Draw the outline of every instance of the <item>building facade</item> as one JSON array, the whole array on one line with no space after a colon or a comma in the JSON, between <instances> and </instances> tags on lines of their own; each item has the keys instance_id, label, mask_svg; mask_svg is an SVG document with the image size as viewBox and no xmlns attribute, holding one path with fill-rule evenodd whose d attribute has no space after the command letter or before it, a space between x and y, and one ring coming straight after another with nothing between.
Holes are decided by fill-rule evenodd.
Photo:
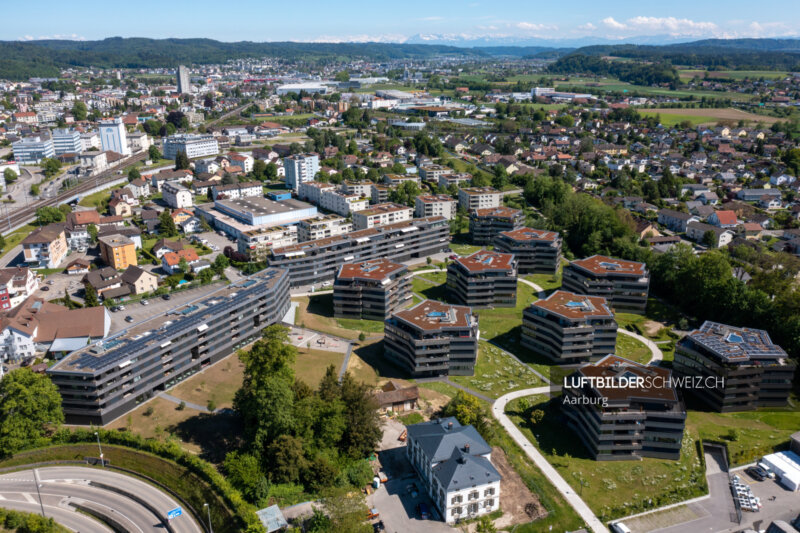
<instances>
[{"instance_id":1,"label":"building facade","mask_svg":"<svg viewBox=\"0 0 800 533\"><path fill-rule=\"evenodd\" d=\"M691 332L678 342L675 352L673 368L676 375L699 378L704 386L688 388L683 392L705 408L720 412L748 411L763 407L778 407L787 405L796 366L781 347L773 343L767 331L758 329L731 326L706 320L700 328Z\"/></svg>"},{"instance_id":2,"label":"building facade","mask_svg":"<svg viewBox=\"0 0 800 533\"><path fill-rule=\"evenodd\" d=\"M421 195L416 197L415 202L415 216L419 218L431 216L442 216L449 220L453 219L457 212L458 202L450 196L445 194L437 195Z\"/></svg>"},{"instance_id":3,"label":"building facade","mask_svg":"<svg viewBox=\"0 0 800 533\"><path fill-rule=\"evenodd\" d=\"M165 203L174 209L179 209L192 207L193 203L193 196L190 190L178 182L165 182L162 187L162 197Z\"/></svg>"},{"instance_id":4,"label":"building facade","mask_svg":"<svg viewBox=\"0 0 800 533\"><path fill-rule=\"evenodd\" d=\"M477 209L492 208L500 207L502 204L503 193L491 187L474 187L472 188L465 188L459 189L458 197L459 201L459 207L469 211Z\"/></svg>"},{"instance_id":5,"label":"building facade","mask_svg":"<svg viewBox=\"0 0 800 533\"><path fill-rule=\"evenodd\" d=\"M297 154L284 158L285 179L285 183L287 187L297 192L301 183L314 180L316 175L319 171L319 156L316 154Z\"/></svg>"},{"instance_id":6,"label":"building facade","mask_svg":"<svg viewBox=\"0 0 800 533\"><path fill-rule=\"evenodd\" d=\"M556 274L561 260L561 246L562 242L559 233L555 232L523 227L516 230L500 232L494 239L494 249L501 252L513 254L517 262L519 274L537 273Z\"/></svg>"},{"instance_id":7,"label":"building facade","mask_svg":"<svg viewBox=\"0 0 800 533\"><path fill-rule=\"evenodd\" d=\"M56 155L52 138L34 137L26 137L11 144L14 156L17 162L21 164L39 164L43 159L52 158Z\"/></svg>"},{"instance_id":8,"label":"building facade","mask_svg":"<svg viewBox=\"0 0 800 533\"><path fill-rule=\"evenodd\" d=\"M421 258L449 250L449 223L442 217L430 217L339 235L321 239L301 242L295 245L279 248L273 248L268 259L270 266L289 270L292 286L310 285L333 279L339 267L342 263L384 258L397 262Z\"/></svg>"},{"instance_id":9,"label":"building facade","mask_svg":"<svg viewBox=\"0 0 800 533\"><path fill-rule=\"evenodd\" d=\"M287 226L278 226L247 231L240 234L237 240L237 248L239 252L248 255L248 261L257 262L265 261L267 258L271 249L277 247L289 246L297 243L298 229L296 225L291 225Z\"/></svg>"},{"instance_id":10,"label":"building facade","mask_svg":"<svg viewBox=\"0 0 800 533\"><path fill-rule=\"evenodd\" d=\"M679 461L686 418L686 412L675 388L672 384L670 370L656 366L646 366L615 355L608 355L596 363L582 366L566 380L560 405L571 429L575 431L591 455L596 460L639 460L644 457ZM638 379L643 385L635 386L620 385L605 386L609 381L618 380L622 383L622 379Z\"/></svg>"},{"instance_id":11,"label":"building facade","mask_svg":"<svg viewBox=\"0 0 800 533\"><path fill-rule=\"evenodd\" d=\"M606 256L596 255L586 258L573 261L563 268L562 283L562 289L578 294L604 297L614 310L643 313L646 308L649 289L649 274L646 264L638 262L623 260Z\"/></svg>"},{"instance_id":12,"label":"building facade","mask_svg":"<svg viewBox=\"0 0 800 533\"><path fill-rule=\"evenodd\" d=\"M302 242L327 238L347 234L353 231L353 224L345 218L338 215L331 214L329 215L324 215L300 221L297 225L297 238L298 242Z\"/></svg>"},{"instance_id":13,"label":"building facade","mask_svg":"<svg viewBox=\"0 0 800 533\"><path fill-rule=\"evenodd\" d=\"M68 252L68 248L64 226L61 224L50 224L50 225L38 228L26 237L22 242L24 261L34 268L57 268L66 256Z\"/></svg>"},{"instance_id":14,"label":"building facade","mask_svg":"<svg viewBox=\"0 0 800 533\"><path fill-rule=\"evenodd\" d=\"M117 270L126 270L129 266L138 264L134 241L129 238L122 235L109 235L98 238L101 258L108 265Z\"/></svg>"},{"instance_id":15,"label":"building facade","mask_svg":"<svg viewBox=\"0 0 800 533\"><path fill-rule=\"evenodd\" d=\"M517 264L513 255L485 250L481 250L467 257L458 257L448 265L447 274L447 287L449 294L455 298L459 303L473 307L515 307L517 295Z\"/></svg>"},{"instance_id":16,"label":"building facade","mask_svg":"<svg viewBox=\"0 0 800 533\"><path fill-rule=\"evenodd\" d=\"M267 326L279 322L289 309L288 276L284 270L268 269L224 288L202 301L168 315L162 314L98 343L77 350L47 370L48 374L61 393L64 413L68 423L103 425L129 411L154 395L173 386L202 369L261 337L261 331Z\"/></svg>"},{"instance_id":17,"label":"building facade","mask_svg":"<svg viewBox=\"0 0 800 533\"><path fill-rule=\"evenodd\" d=\"M450 305L435 300L424 300L412 308L394 313L385 323L384 334L384 351L387 358L414 378L454 375L473 375L477 356L479 333L478 318L469 307Z\"/></svg>"},{"instance_id":18,"label":"building facade","mask_svg":"<svg viewBox=\"0 0 800 533\"><path fill-rule=\"evenodd\" d=\"M55 129L52 133L52 137L55 154L58 155L70 153L77 154L83 151L83 141L82 143L80 132L68 129Z\"/></svg>"},{"instance_id":19,"label":"building facade","mask_svg":"<svg viewBox=\"0 0 800 533\"><path fill-rule=\"evenodd\" d=\"M412 297L407 266L382 258L354 263L345 263L339 268L333 287L334 316L338 317L371 320L384 321L396 311L405 306Z\"/></svg>"},{"instance_id":20,"label":"building facade","mask_svg":"<svg viewBox=\"0 0 800 533\"><path fill-rule=\"evenodd\" d=\"M473 244L484 245L489 245L493 243L496 236L500 233L505 232L510 232L522 228L524 224L524 215L521 210L501 206L497 207L479 208L471 211L469 217L469 227L470 237Z\"/></svg>"},{"instance_id":21,"label":"building facade","mask_svg":"<svg viewBox=\"0 0 800 533\"><path fill-rule=\"evenodd\" d=\"M407 206L391 203L377 204L362 210L354 212L352 216L353 224L355 229L359 230L411 220L413 217L413 209Z\"/></svg>"},{"instance_id":22,"label":"building facade","mask_svg":"<svg viewBox=\"0 0 800 533\"><path fill-rule=\"evenodd\" d=\"M174 159L179 152L184 152L189 159L201 158L219 154L219 145L217 140L213 135L203 134L176 134L163 139L163 157L167 159Z\"/></svg>"},{"instance_id":23,"label":"building facade","mask_svg":"<svg viewBox=\"0 0 800 533\"><path fill-rule=\"evenodd\" d=\"M192 90L190 80L190 74L188 68L183 65L179 65L176 72L177 92L181 94L191 94Z\"/></svg>"},{"instance_id":24,"label":"building facade","mask_svg":"<svg viewBox=\"0 0 800 533\"><path fill-rule=\"evenodd\" d=\"M124 156L131 155L131 151L129 147L125 125L121 118L113 118L115 119L101 120L99 124L99 128L100 140L103 151L110 151L118 153Z\"/></svg>"},{"instance_id":25,"label":"building facade","mask_svg":"<svg viewBox=\"0 0 800 533\"><path fill-rule=\"evenodd\" d=\"M523 319L521 345L554 361L562 363L580 363L597 360L616 351L617 325L614 319L614 315L604 298L574 294L563 290L557 290L545 299L538 300L524 310Z\"/></svg>"}]
</instances>

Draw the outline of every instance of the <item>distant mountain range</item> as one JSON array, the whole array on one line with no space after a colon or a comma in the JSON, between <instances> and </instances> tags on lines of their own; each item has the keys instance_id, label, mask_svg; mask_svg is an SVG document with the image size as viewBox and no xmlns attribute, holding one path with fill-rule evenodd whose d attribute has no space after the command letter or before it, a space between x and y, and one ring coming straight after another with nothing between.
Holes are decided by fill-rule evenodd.
<instances>
[{"instance_id":1,"label":"distant mountain range","mask_svg":"<svg viewBox=\"0 0 800 533\"><path fill-rule=\"evenodd\" d=\"M443 45L472 48L477 47L534 47L563 49L568 48L577 48L594 45L635 44L660 45L687 42L691 42L691 38L680 38L668 35L640 36L621 39L610 39L599 37L586 37L570 39L525 38L517 36L503 36L493 35L477 36L462 34L416 34L403 41L404 44L420 44Z\"/></svg>"},{"instance_id":2,"label":"distant mountain range","mask_svg":"<svg viewBox=\"0 0 800 533\"><path fill-rule=\"evenodd\" d=\"M291 60L302 59L312 62L331 62L349 58L364 58L375 61L406 60L421 60L444 55L468 58L482 58L497 56L553 58L576 54L591 55L607 55L685 65L732 68L767 68L800 70L800 39L713 39L665 44L644 44L646 38L654 42L664 41L668 36L641 37L638 44L602 43L595 39L559 40L530 39L522 41L510 38L508 43L501 42L498 38L432 35L418 35L403 43L386 43L222 42L209 39L158 39L113 37L98 41L45 40L37 41L0 41L0 79L26 79L30 77L55 77L64 67L134 68L174 67L180 64L202 64L221 63L230 59L272 56Z\"/></svg>"}]
</instances>

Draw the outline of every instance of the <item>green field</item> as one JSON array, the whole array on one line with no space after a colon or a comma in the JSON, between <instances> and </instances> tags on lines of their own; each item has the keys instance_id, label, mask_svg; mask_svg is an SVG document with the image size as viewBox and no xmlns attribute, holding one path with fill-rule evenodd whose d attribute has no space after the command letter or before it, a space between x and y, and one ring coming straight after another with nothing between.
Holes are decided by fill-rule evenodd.
<instances>
[{"instance_id":1,"label":"green field","mask_svg":"<svg viewBox=\"0 0 800 533\"><path fill-rule=\"evenodd\" d=\"M765 71L753 70L731 71L708 71L696 69L682 69L677 71L682 79L689 79L696 77L703 79L707 76L710 80L717 78L740 80L747 78L754 79L762 78L767 79L783 79L789 74L783 71Z\"/></svg>"},{"instance_id":2,"label":"green field","mask_svg":"<svg viewBox=\"0 0 800 533\"><path fill-rule=\"evenodd\" d=\"M91 194L83 197L79 200L79 205L86 207L93 207L99 211L105 208L110 198L110 191L123 187L123 183Z\"/></svg>"},{"instance_id":3,"label":"green field","mask_svg":"<svg viewBox=\"0 0 800 533\"><path fill-rule=\"evenodd\" d=\"M528 401L531 409L542 409L545 413L544 419L534 426L526 413L520 412L519 399L510 402L506 410L512 420L598 516L604 521L667 505L705 494L707 490L703 464L698 453L696 433L690 429L685 432L680 460L676 461L645 458L640 461L596 461L590 457L585 447L572 431L565 428L558 407L543 397L530 397Z\"/></svg>"},{"instance_id":4,"label":"green field","mask_svg":"<svg viewBox=\"0 0 800 533\"><path fill-rule=\"evenodd\" d=\"M0 257L2 257L15 247L33 231L38 227L31 224L27 224L17 229L10 233L4 235L6 243L2 250L0 250Z\"/></svg>"},{"instance_id":5,"label":"green field","mask_svg":"<svg viewBox=\"0 0 800 533\"><path fill-rule=\"evenodd\" d=\"M616 351L616 355L643 364L647 364L650 360L652 356L649 348L640 341L632 337L622 334L617 334Z\"/></svg>"},{"instance_id":6,"label":"green field","mask_svg":"<svg viewBox=\"0 0 800 533\"><path fill-rule=\"evenodd\" d=\"M590 93L605 92L621 92L636 93L648 95L670 96L677 98L684 98L692 96L698 100L704 96L708 98L718 99L723 98L738 101L749 101L754 100L757 96L733 92L691 90L687 89L671 90L667 88L634 85L616 80L608 79L603 79L605 80L585 85L573 81L563 82L555 88L558 90L567 90L571 88L577 88Z\"/></svg>"},{"instance_id":7,"label":"green field","mask_svg":"<svg viewBox=\"0 0 800 533\"><path fill-rule=\"evenodd\" d=\"M478 356L473 376L450 376L450 380L454 382L492 398L497 398L511 391L544 385L543 383L534 373L501 350L485 341L480 341Z\"/></svg>"},{"instance_id":8,"label":"green field","mask_svg":"<svg viewBox=\"0 0 800 533\"><path fill-rule=\"evenodd\" d=\"M676 109L676 113L659 113L647 111L640 111L640 115L647 117L654 117L658 115L660 118L660 123L668 128L688 121L693 126L709 123L715 123L719 121L719 119L709 116L688 115L680 114L678 109Z\"/></svg>"}]
</instances>

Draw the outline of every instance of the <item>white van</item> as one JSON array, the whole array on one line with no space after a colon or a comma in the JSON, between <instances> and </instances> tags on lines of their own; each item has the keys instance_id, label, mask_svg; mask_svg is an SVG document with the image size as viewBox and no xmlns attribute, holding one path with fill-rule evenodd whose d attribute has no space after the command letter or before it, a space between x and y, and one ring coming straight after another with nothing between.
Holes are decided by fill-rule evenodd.
<instances>
[{"instance_id":1,"label":"white van","mask_svg":"<svg viewBox=\"0 0 800 533\"><path fill-rule=\"evenodd\" d=\"M613 531L617 533L631 533L631 531L625 524L621 522L618 522L611 525Z\"/></svg>"}]
</instances>

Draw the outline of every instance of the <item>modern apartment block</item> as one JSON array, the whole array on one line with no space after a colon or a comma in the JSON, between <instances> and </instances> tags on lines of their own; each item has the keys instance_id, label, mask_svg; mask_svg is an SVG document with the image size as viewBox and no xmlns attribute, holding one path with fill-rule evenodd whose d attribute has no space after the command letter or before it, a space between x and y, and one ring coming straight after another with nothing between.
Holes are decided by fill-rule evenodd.
<instances>
[{"instance_id":1,"label":"modern apartment block","mask_svg":"<svg viewBox=\"0 0 800 533\"><path fill-rule=\"evenodd\" d=\"M56 156L53 140L50 138L44 138L38 136L34 137L25 137L11 144L14 156L17 162L21 164L39 164L43 159L52 158Z\"/></svg>"},{"instance_id":2,"label":"modern apartment block","mask_svg":"<svg viewBox=\"0 0 800 533\"><path fill-rule=\"evenodd\" d=\"M454 416L407 426L407 457L422 479L426 491L446 523L450 524L490 513L499 509L501 475L491 462L491 448L472 425L462 426Z\"/></svg>"},{"instance_id":3,"label":"modern apartment block","mask_svg":"<svg viewBox=\"0 0 800 533\"><path fill-rule=\"evenodd\" d=\"M129 266L138 264L136 251L134 241L124 235L118 234L98 237L101 259L108 265L117 270L125 270Z\"/></svg>"},{"instance_id":4,"label":"modern apartment block","mask_svg":"<svg viewBox=\"0 0 800 533\"><path fill-rule=\"evenodd\" d=\"M566 378L561 405L569 427L576 432L594 459L599 460L639 460L644 457L674 460L679 460L686 417L686 413L675 387L671 384L671 370L656 366L646 366L615 355L608 355L596 363L580 367L576 372ZM628 385L636 379L641 385Z\"/></svg>"},{"instance_id":5,"label":"modern apartment block","mask_svg":"<svg viewBox=\"0 0 800 533\"><path fill-rule=\"evenodd\" d=\"M695 399L705 407L720 412L747 411L763 407L786 406L796 366L781 347L773 343L767 331L706 321L701 327L685 336L676 346L673 368L676 375L698 377L703 386L687 388L684 393Z\"/></svg>"},{"instance_id":6,"label":"modern apartment block","mask_svg":"<svg viewBox=\"0 0 800 533\"><path fill-rule=\"evenodd\" d=\"M573 261L563 269L562 282L562 289L579 294L605 297L612 308L619 311L638 312L644 312L646 308L649 288L649 274L646 264L603 256L597 255Z\"/></svg>"},{"instance_id":7,"label":"modern apartment block","mask_svg":"<svg viewBox=\"0 0 800 533\"><path fill-rule=\"evenodd\" d=\"M407 206L394 203L386 203L384 204L377 204L362 210L354 212L352 215L353 224L355 229L359 230L411 220L413 217L413 209Z\"/></svg>"},{"instance_id":8,"label":"modern apartment block","mask_svg":"<svg viewBox=\"0 0 800 533\"><path fill-rule=\"evenodd\" d=\"M559 233L550 231L534 229L526 226L515 230L500 232L494 239L494 247L496 251L513 254L518 263L518 270L520 274L536 273L555 274L561 261L561 250L562 242Z\"/></svg>"},{"instance_id":9,"label":"modern apartment block","mask_svg":"<svg viewBox=\"0 0 800 533\"><path fill-rule=\"evenodd\" d=\"M176 74L177 92L181 94L191 94L192 90L190 80L190 74L188 69L183 65L179 65Z\"/></svg>"},{"instance_id":10,"label":"modern apartment block","mask_svg":"<svg viewBox=\"0 0 800 533\"><path fill-rule=\"evenodd\" d=\"M407 266L382 258L353 263L345 263L339 268L333 288L334 317L384 321L404 305L412 298Z\"/></svg>"},{"instance_id":11,"label":"modern apartment block","mask_svg":"<svg viewBox=\"0 0 800 533\"><path fill-rule=\"evenodd\" d=\"M523 320L521 345L550 359L562 363L579 363L598 360L606 355L616 351L617 326L614 315L604 298L574 294L563 290L557 290L545 299L537 300L523 312Z\"/></svg>"},{"instance_id":12,"label":"modern apartment block","mask_svg":"<svg viewBox=\"0 0 800 533\"><path fill-rule=\"evenodd\" d=\"M76 130L71 130L66 128L64 129L54 129L52 133L52 137L55 154L60 155L70 153L77 154L83 151L83 144L80 133Z\"/></svg>"},{"instance_id":13,"label":"modern apartment block","mask_svg":"<svg viewBox=\"0 0 800 533\"><path fill-rule=\"evenodd\" d=\"M61 393L63 410L68 423L103 425L131 410L160 391L166 390L202 369L259 338L263 328L280 321L290 307L287 272L279 269L268 269L228 286L202 300L157 316L128 328L117 335L74 351L46 371Z\"/></svg>"},{"instance_id":14,"label":"modern apartment block","mask_svg":"<svg viewBox=\"0 0 800 533\"><path fill-rule=\"evenodd\" d=\"M468 211L478 209L498 207L502 205L503 192L491 187L474 187L472 188L465 188L459 189L458 198L460 207Z\"/></svg>"},{"instance_id":15,"label":"modern apartment block","mask_svg":"<svg viewBox=\"0 0 800 533\"><path fill-rule=\"evenodd\" d=\"M238 236L237 243L237 249L239 252L247 255L249 261L260 262L266 260L272 248L291 245L297 243L298 226L294 225L278 226L264 228L260 228L243 232Z\"/></svg>"},{"instance_id":16,"label":"modern apartment block","mask_svg":"<svg viewBox=\"0 0 800 533\"><path fill-rule=\"evenodd\" d=\"M301 242L295 245L273 249L268 259L270 266L289 270L292 286L310 285L333 279L339 267L343 263L383 258L398 262L414 259L423 259L430 255L448 251L450 238L448 221L441 217L428 217L349 233L316 240Z\"/></svg>"},{"instance_id":17,"label":"modern apartment block","mask_svg":"<svg viewBox=\"0 0 800 533\"><path fill-rule=\"evenodd\" d=\"M336 190L324 190L321 194L321 198L319 206L324 209L343 216L367 209L371 199L355 194L349 194Z\"/></svg>"},{"instance_id":18,"label":"modern apartment block","mask_svg":"<svg viewBox=\"0 0 800 533\"><path fill-rule=\"evenodd\" d=\"M453 173L453 169L446 166L435 164L431 164L427 165L424 165L419 168L419 174L421 179L423 180L436 182L440 176Z\"/></svg>"},{"instance_id":19,"label":"modern apartment block","mask_svg":"<svg viewBox=\"0 0 800 533\"><path fill-rule=\"evenodd\" d=\"M512 231L522 228L524 224L524 216L521 210L511 208L502 206L497 207L479 208L470 212L469 225L469 230L472 243L480 245L491 245L498 234L503 232Z\"/></svg>"},{"instance_id":20,"label":"modern apartment block","mask_svg":"<svg viewBox=\"0 0 800 533\"><path fill-rule=\"evenodd\" d=\"M219 154L219 145L217 140L213 135L207 134L175 134L164 139L163 144L163 156L167 159L174 159L179 152L184 152L189 159L201 158Z\"/></svg>"},{"instance_id":21,"label":"modern apartment block","mask_svg":"<svg viewBox=\"0 0 800 533\"><path fill-rule=\"evenodd\" d=\"M386 356L399 367L407 371L410 377L417 378L452 375L473 375L477 356L479 333L478 318L469 307L450 305L435 300L424 300L412 308L394 313L385 323L384 334L384 348Z\"/></svg>"},{"instance_id":22,"label":"modern apartment block","mask_svg":"<svg viewBox=\"0 0 800 533\"><path fill-rule=\"evenodd\" d=\"M329 215L322 215L304 220L300 221L297 225L297 238L298 242L302 242L332 237L349 233L353 231L353 223L338 215L331 214Z\"/></svg>"},{"instance_id":23,"label":"modern apartment block","mask_svg":"<svg viewBox=\"0 0 800 533\"><path fill-rule=\"evenodd\" d=\"M309 181L313 181L316 175L319 171L319 156L316 154L296 154L284 158L285 180L286 186L296 192L297 192L301 183Z\"/></svg>"},{"instance_id":24,"label":"modern apartment block","mask_svg":"<svg viewBox=\"0 0 800 533\"><path fill-rule=\"evenodd\" d=\"M442 216L450 220L454 218L457 212L458 202L452 197L445 194L440 194L436 195L421 195L416 197L415 202L415 216L419 218L430 216Z\"/></svg>"},{"instance_id":25,"label":"modern apartment block","mask_svg":"<svg viewBox=\"0 0 800 533\"><path fill-rule=\"evenodd\" d=\"M459 257L447 266L447 287L450 294L460 303L473 307L515 307L517 294L517 264L513 255L485 250L481 250L467 257Z\"/></svg>"}]
</instances>

